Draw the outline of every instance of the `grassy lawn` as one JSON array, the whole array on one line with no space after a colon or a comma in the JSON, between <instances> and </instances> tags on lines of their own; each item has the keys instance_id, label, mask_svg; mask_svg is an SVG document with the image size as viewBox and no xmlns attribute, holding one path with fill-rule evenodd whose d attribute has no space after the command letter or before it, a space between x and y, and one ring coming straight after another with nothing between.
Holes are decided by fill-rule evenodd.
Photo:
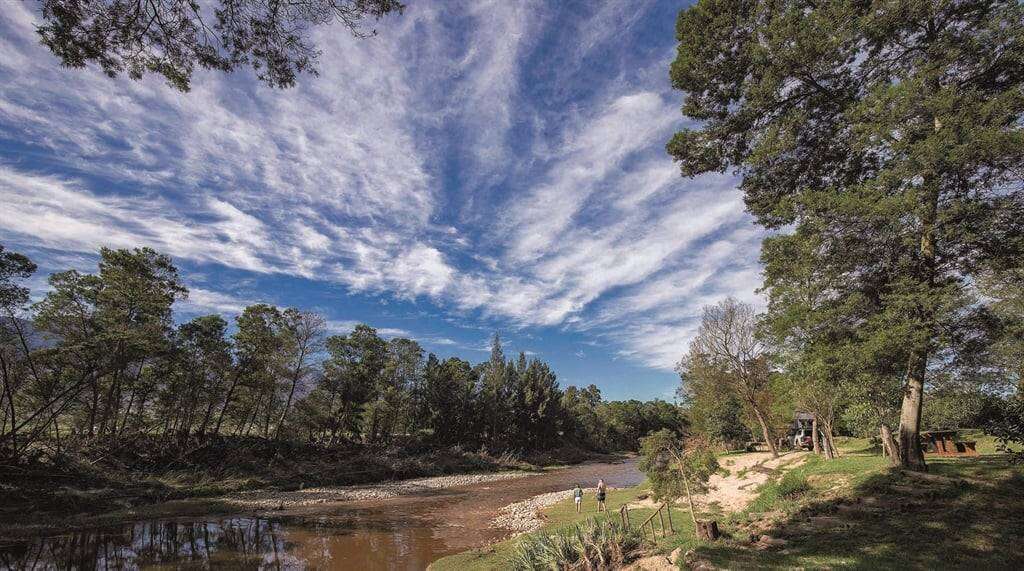
<instances>
[{"instance_id":1,"label":"grassy lawn","mask_svg":"<svg viewBox=\"0 0 1024 571\"><path fill-rule=\"evenodd\" d=\"M948 458L928 457L929 475L923 477L890 470L887 461L864 439L843 438L838 441L842 456L832 462L813 456L781 478L775 477L758 489L758 497L743 512L718 517L725 538L712 543L697 541L687 510L672 508L676 534L658 541L657 550L666 554L677 547L695 551L696 557L722 569L1024 569L1024 466L1010 465L992 438L972 431L961 431L961 439L977 441L978 458ZM496 545L440 559L430 569L467 571L504 568L519 538L513 538ZM592 517L609 517L591 512L577 515L570 499L546 509L547 524L539 533L550 533ZM609 515L616 518L619 507L647 491L646 485L609 493ZM637 524L654 512L649 509L630 510L631 522ZM751 540L765 535L786 541L784 545L769 545Z\"/></svg>"},{"instance_id":2,"label":"grassy lawn","mask_svg":"<svg viewBox=\"0 0 1024 571\"><path fill-rule=\"evenodd\" d=\"M591 518L619 518L619 507L648 492L648 485L645 483L635 487L609 491L607 499L608 512L597 514L595 510L595 505L592 494L585 500L583 513L577 514L572 500L568 499L547 508L543 511L547 524L536 533L552 533ZM464 571L489 570L507 568L508 557L523 536L519 536L488 547L469 551L440 559L430 566L431 571ZM656 547L660 551L670 551L676 547L684 547L684 551L696 545L693 526L688 512L673 506L672 511L672 521L677 534L659 539ZM654 509L630 509L628 513L631 525L638 525L654 513Z\"/></svg>"},{"instance_id":3,"label":"grassy lawn","mask_svg":"<svg viewBox=\"0 0 1024 571\"><path fill-rule=\"evenodd\" d=\"M742 512L728 517L722 526L731 537L723 541L696 546L698 556L722 568L964 569L1024 569L1024 550L1020 549L1024 532L1024 471L1023 467L1009 465L990 438L962 433L961 438L978 440L979 458L928 458L931 477L924 478L888 470L888 464L861 440L845 439L841 458L831 462L813 457L787 475L788 480L806 482L807 490L786 496L780 481L771 481L762 487L758 499ZM786 540L785 545L766 548L751 542L751 536L763 535Z\"/></svg>"}]
</instances>

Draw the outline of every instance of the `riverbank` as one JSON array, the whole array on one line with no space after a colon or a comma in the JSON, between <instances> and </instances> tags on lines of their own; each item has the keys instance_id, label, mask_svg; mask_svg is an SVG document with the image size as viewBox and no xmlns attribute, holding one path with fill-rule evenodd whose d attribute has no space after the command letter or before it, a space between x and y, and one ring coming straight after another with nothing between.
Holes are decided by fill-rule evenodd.
<instances>
[{"instance_id":1,"label":"riverbank","mask_svg":"<svg viewBox=\"0 0 1024 571\"><path fill-rule=\"evenodd\" d=\"M652 500L649 486L646 482L636 486L609 490L606 503L608 511L597 513L593 490L586 492L583 512L577 515L570 490L540 495L506 506L494 523L514 531L513 537L499 543L441 559L430 566L431 571L472 571L507 567L510 558L524 532L557 533L592 518L620 520L619 509L626 505L630 525L638 526L656 511L662 503ZM695 499L703 513L722 513L723 509L730 510L740 509L756 499L758 486L804 461L806 454L802 452L789 453L775 459L769 453L754 453L730 454L722 459L724 469L711 480L712 491ZM697 546L689 511L680 504L671 506L676 533L647 546L647 553L654 556L643 565L658 559L658 564L669 563L665 557L658 558L656 554L676 551L685 552Z\"/></svg>"},{"instance_id":2,"label":"riverbank","mask_svg":"<svg viewBox=\"0 0 1024 571\"><path fill-rule=\"evenodd\" d=\"M201 443L174 447L144 440L98 445L20 465L0 465L0 535L43 533L148 513L162 513L182 508L191 513L206 509L216 514L238 509L267 510L309 505L321 502L381 499L428 489L465 485L491 478L502 479L540 472L546 468L589 461L615 459L621 456L589 453L571 448L556 449L533 455L495 455L452 448L434 448L413 444L371 449L357 445L320 449L293 442L238 438L220 438Z\"/></svg>"},{"instance_id":3,"label":"riverbank","mask_svg":"<svg viewBox=\"0 0 1024 571\"><path fill-rule=\"evenodd\" d=\"M613 462L583 462L575 465L553 467L502 480L501 473L431 478L426 486L410 486L410 481L355 486L359 490L392 497L381 499L357 499L263 509L243 508L216 498L183 500L152 505L91 518L92 524L57 533L33 533L0 541L0 568L32 568L32 561L42 561L37 568L72 568L82 561L100 562L110 568L132 568L158 564L164 567L248 567L254 559L289 568L354 569L401 571L420 571L439 558L506 539L512 533L491 525L501 507L539 495L566 491L577 483L592 484L603 478L611 487L626 488L643 480L633 457ZM390 496L393 488L408 492Z\"/></svg>"},{"instance_id":4,"label":"riverbank","mask_svg":"<svg viewBox=\"0 0 1024 571\"><path fill-rule=\"evenodd\" d=\"M840 439L841 457L831 461L806 453L793 453L776 460L759 453L723 455L723 472L715 476L712 491L698 501L700 510L718 520L723 536L718 542L697 541L688 511L681 505L673 507L673 520L677 533L647 546L635 569L830 568L868 569L883 568L947 569L954 568L1024 568L1024 556L1017 547L1024 532L1024 466L1011 464L988 437L974 433L981 456L972 458L929 458L930 473L923 475L891 470L886 460L864 440ZM570 531L573 526L591 518L618 517L617 509L628 504L631 525L636 525L651 514L657 504L647 499L648 487L644 484L609 493L609 514L596 514L592 505L582 514L576 514L570 498L538 511L543 524L537 532L548 535ZM523 535L494 544L443 558L430 565L431 571L473 571L506 567ZM929 546L908 551L908 545Z\"/></svg>"},{"instance_id":5,"label":"riverbank","mask_svg":"<svg viewBox=\"0 0 1024 571\"><path fill-rule=\"evenodd\" d=\"M646 507L639 502L650 493L649 484L645 482L640 485L609 490L606 500L607 511L598 513L593 493L585 497L583 513L577 514L571 496L566 495L553 504L539 507L537 519L543 523L535 533L556 533L588 519L619 519L619 509L624 505L632 505L628 511L630 522L637 526L654 512L653 507ZM517 545L527 535L515 533L512 537L497 543L439 559L430 565L429 571L484 571L509 567L511 557ZM693 527L688 518L688 514L679 508L673 507L673 521L678 533L669 539L693 537ZM521 516L526 521L533 520L528 516Z\"/></svg>"}]
</instances>

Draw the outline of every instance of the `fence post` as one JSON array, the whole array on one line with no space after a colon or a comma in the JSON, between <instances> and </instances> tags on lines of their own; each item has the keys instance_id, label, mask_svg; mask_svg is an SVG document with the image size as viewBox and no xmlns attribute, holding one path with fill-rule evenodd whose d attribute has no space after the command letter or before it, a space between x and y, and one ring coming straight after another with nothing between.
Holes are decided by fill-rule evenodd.
<instances>
[{"instance_id":1,"label":"fence post","mask_svg":"<svg viewBox=\"0 0 1024 571\"><path fill-rule=\"evenodd\" d=\"M671 516L671 509L670 504L665 503L666 509L666 511L668 516L669 526L670 531L674 534L674 527Z\"/></svg>"}]
</instances>

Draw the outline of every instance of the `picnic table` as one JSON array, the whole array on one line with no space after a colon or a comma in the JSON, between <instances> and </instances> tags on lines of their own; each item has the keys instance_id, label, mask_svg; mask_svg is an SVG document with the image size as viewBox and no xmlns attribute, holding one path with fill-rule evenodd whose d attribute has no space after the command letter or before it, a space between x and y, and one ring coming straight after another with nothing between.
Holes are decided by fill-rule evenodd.
<instances>
[{"instance_id":1,"label":"picnic table","mask_svg":"<svg viewBox=\"0 0 1024 571\"><path fill-rule=\"evenodd\" d=\"M961 441L957 439L957 430L938 430L923 432L921 434L926 453L934 454L938 456L954 457L959 456L977 456L976 441Z\"/></svg>"}]
</instances>

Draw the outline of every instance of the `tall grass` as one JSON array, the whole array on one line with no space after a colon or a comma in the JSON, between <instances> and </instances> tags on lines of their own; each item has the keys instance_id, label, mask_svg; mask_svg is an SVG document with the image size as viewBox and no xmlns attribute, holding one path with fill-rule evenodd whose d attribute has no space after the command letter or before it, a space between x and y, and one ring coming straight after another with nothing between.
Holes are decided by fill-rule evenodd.
<instances>
[{"instance_id":1,"label":"tall grass","mask_svg":"<svg viewBox=\"0 0 1024 571\"><path fill-rule=\"evenodd\" d=\"M786 473L781 479L778 484L778 495L787 498L792 498L798 496L811 489L809 482L806 476L802 473L792 471Z\"/></svg>"},{"instance_id":2,"label":"tall grass","mask_svg":"<svg viewBox=\"0 0 1024 571\"><path fill-rule=\"evenodd\" d=\"M618 521L591 519L552 534L539 533L528 535L518 543L511 557L512 570L573 570L600 571L617 569L634 557L640 549L641 539L638 530L624 528Z\"/></svg>"}]
</instances>

